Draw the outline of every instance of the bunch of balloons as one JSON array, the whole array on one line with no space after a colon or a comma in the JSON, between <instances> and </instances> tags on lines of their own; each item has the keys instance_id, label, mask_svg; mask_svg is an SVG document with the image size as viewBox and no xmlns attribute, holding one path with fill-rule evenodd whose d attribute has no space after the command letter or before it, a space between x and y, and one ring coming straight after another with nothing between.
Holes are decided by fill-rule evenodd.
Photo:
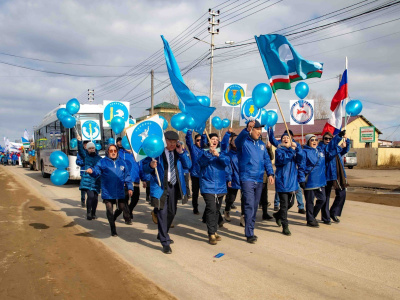
<instances>
[{"instance_id":1,"label":"bunch of balloons","mask_svg":"<svg viewBox=\"0 0 400 300\"><path fill-rule=\"evenodd\" d=\"M179 107L181 111L182 112L175 115L171 118L171 126L175 129L179 131L183 131L185 129L194 129L197 127L201 126L203 124L197 124L196 120L191 116L187 114L186 109L181 101L179 103ZM206 96L196 96L196 98L199 102L201 105L209 107L210 105L210 99ZM164 121L164 127L163 125L164 131L168 126L168 121L166 127Z\"/></svg>"},{"instance_id":2,"label":"bunch of balloons","mask_svg":"<svg viewBox=\"0 0 400 300\"><path fill-rule=\"evenodd\" d=\"M269 85L265 83L260 83L253 88L252 95L252 99L255 107L261 110L260 116L260 123L265 126L272 127L276 124L278 120L278 116L276 112L272 110L267 111L264 107L270 102L272 95L272 91Z\"/></svg>"},{"instance_id":3,"label":"bunch of balloons","mask_svg":"<svg viewBox=\"0 0 400 300\"><path fill-rule=\"evenodd\" d=\"M362 110L363 106L361 101L359 100L350 100L346 105L345 110L346 108L346 113L350 116L355 116L360 114Z\"/></svg>"},{"instance_id":4,"label":"bunch of balloons","mask_svg":"<svg viewBox=\"0 0 400 300\"><path fill-rule=\"evenodd\" d=\"M226 128L230 126L230 120L225 118L221 120L221 118L217 116L216 116L212 118L212 124L217 130L221 130L222 128Z\"/></svg>"},{"instance_id":5,"label":"bunch of balloons","mask_svg":"<svg viewBox=\"0 0 400 300\"><path fill-rule=\"evenodd\" d=\"M61 108L57 110L57 117L66 129L67 128L73 128L76 124L76 119L72 116L78 112L80 108L80 104L79 102L76 98L72 98L74 99L69 100L66 105L66 108Z\"/></svg>"},{"instance_id":6,"label":"bunch of balloons","mask_svg":"<svg viewBox=\"0 0 400 300\"><path fill-rule=\"evenodd\" d=\"M56 169L57 170L53 171L50 177L51 182L55 185L59 186L64 184L68 181L69 177L69 172L65 169L69 166L69 162L68 158L66 154L60 151L56 151L51 153L50 158L50 162Z\"/></svg>"}]
</instances>

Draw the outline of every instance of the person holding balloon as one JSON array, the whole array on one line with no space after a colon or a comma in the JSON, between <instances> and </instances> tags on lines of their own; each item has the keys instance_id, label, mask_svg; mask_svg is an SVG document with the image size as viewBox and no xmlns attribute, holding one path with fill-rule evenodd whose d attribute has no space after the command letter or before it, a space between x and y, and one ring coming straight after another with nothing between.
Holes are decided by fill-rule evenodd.
<instances>
[{"instance_id":1,"label":"person holding balloon","mask_svg":"<svg viewBox=\"0 0 400 300\"><path fill-rule=\"evenodd\" d=\"M106 156L97 162L95 166L86 170L86 172L95 178L101 177L101 186L103 203L106 205L106 213L111 229L111 235L115 237L118 236L115 223L113 211L113 206L114 204L118 205L118 208L124 212L124 216L125 222L129 222L130 220L129 212L125 204L125 187L127 187L129 197L132 197L133 193L133 187L132 182L128 168L124 160L119 158L117 146L115 145L110 145L106 151Z\"/></svg>"},{"instance_id":2,"label":"person holding balloon","mask_svg":"<svg viewBox=\"0 0 400 300\"><path fill-rule=\"evenodd\" d=\"M160 241L163 247L163 253L168 254L173 253L170 245L173 241L168 234L170 228L176 214L178 199L182 199L182 203L185 203L186 188L183 170L183 168L191 168L191 162L187 153L183 151L180 143L178 143L179 135L173 131L166 131L164 134L167 146L165 148L161 138L157 136L150 136L145 139L142 148L148 157L143 160L143 171L151 175L150 184L150 189L152 204L155 208L157 217L158 233L157 237Z\"/></svg>"},{"instance_id":3,"label":"person holding balloon","mask_svg":"<svg viewBox=\"0 0 400 300\"><path fill-rule=\"evenodd\" d=\"M245 213L245 234L248 243L255 243L258 237L254 235L254 228L258 206L261 196L263 184L263 178L264 172L267 172L268 180L269 184L274 184L274 173L270 159L264 142L260 140L261 132L263 126L257 120L248 122L247 126L239 135L235 140L235 144L238 152L239 168L239 175L241 183L241 189L243 197Z\"/></svg>"},{"instance_id":4,"label":"person holding balloon","mask_svg":"<svg viewBox=\"0 0 400 300\"><path fill-rule=\"evenodd\" d=\"M87 220L96 219L96 212L98 201L98 195L100 192L100 187L101 185L100 178L95 178L91 177L88 173L84 172L81 177L80 189L85 191L88 197L87 200ZM95 144L92 142L88 142L85 149L84 149L81 136L77 135L78 145L78 152L84 163L84 169L93 168L102 158L96 153Z\"/></svg>"}]
</instances>

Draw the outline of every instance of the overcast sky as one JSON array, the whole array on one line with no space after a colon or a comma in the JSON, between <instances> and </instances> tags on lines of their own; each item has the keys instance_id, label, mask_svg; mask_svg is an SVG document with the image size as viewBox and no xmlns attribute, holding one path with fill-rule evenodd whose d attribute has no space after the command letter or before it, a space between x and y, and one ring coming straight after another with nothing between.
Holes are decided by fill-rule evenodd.
<instances>
[{"instance_id":1,"label":"overcast sky","mask_svg":"<svg viewBox=\"0 0 400 300\"><path fill-rule=\"evenodd\" d=\"M134 102L149 97L150 80L149 73L151 68L155 69L155 84L167 79L165 64L162 55L158 61L148 57L162 49L161 33L169 41L182 69L208 51L210 45L191 39L195 36L211 41L207 31L208 8L221 8L220 34L215 36L215 44L224 46L225 41L254 42L254 35L274 33L286 27L306 21L359 2L346 0L324 1L320 0L222 1L54 1L0 0L0 125L1 145L5 136L12 141L21 137L25 128L31 133L47 112L74 97L87 104L87 89L95 88L95 103L100 103L104 100L127 100ZM349 92L352 99L360 99L364 106L362 114L384 133L381 137L400 140L399 101L400 90L399 21L400 4L386 10L316 33L290 40L300 54L307 59L324 63L323 78L306 80L312 91L323 95L328 106L338 87L337 75L343 73L346 55L349 61ZM216 50L214 72L214 107L220 107L224 82L248 83L248 94L255 85L268 80L259 55L255 45L244 47ZM194 69L183 77L191 84L196 95L209 94L209 64ZM296 99L294 88L289 91L277 91L286 115L289 110L289 99ZM150 98L130 107L133 118L141 116L150 105ZM344 15L339 15L324 22L312 25L317 26L359 13L363 10L356 9ZM155 96L155 103L168 101L167 94L172 90L168 88ZM364 10L392 1L364 1ZM14 66L9 64L46 71L76 75L70 76L40 72ZM138 75L117 78L129 70ZM276 109L275 101L271 100L266 109ZM234 58L235 54L247 51L251 53ZM298 31L306 27L299 25L293 29ZM14 56L33 57L39 61ZM189 30L184 30L199 19ZM226 113L218 109L217 115ZM176 41L172 40L183 31ZM140 63L141 67L131 68ZM287 33L289 29L278 33Z\"/></svg>"}]
</instances>

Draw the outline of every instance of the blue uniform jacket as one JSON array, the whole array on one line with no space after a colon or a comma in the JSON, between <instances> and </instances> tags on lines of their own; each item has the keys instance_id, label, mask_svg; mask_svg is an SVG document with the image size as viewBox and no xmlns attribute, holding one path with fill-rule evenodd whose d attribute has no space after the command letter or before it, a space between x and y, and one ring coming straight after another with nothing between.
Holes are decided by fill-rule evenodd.
<instances>
[{"instance_id":1,"label":"blue uniform jacket","mask_svg":"<svg viewBox=\"0 0 400 300\"><path fill-rule=\"evenodd\" d=\"M298 145L295 150L291 148L287 148L281 145L279 145L275 152L275 164L276 168L275 177L275 184L276 192L293 192L298 190L298 182L304 182L304 173L301 168L298 167L302 165L304 157L304 153L300 146Z\"/></svg>"},{"instance_id":2,"label":"blue uniform jacket","mask_svg":"<svg viewBox=\"0 0 400 300\"><path fill-rule=\"evenodd\" d=\"M238 152L239 168L239 176L241 182L246 181L253 181L263 183L264 170L269 176L274 174L271 161L267 151L265 143L261 140L256 141L252 139L249 133L245 127L236 139L235 144Z\"/></svg>"},{"instance_id":3,"label":"blue uniform jacket","mask_svg":"<svg viewBox=\"0 0 400 300\"><path fill-rule=\"evenodd\" d=\"M307 145L303 145L303 150L305 154L303 161L303 166L306 178L306 189L314 189L326 186L326 178L325 151L322 147L318 146L317 148L313 148Z\"/></svg>"},{"instance_id":4,"label":"blue uniform jacket","mask_svg":"<svg viewBox=\"0 0 400 300\"><path fill-rule=\"evenodd\" d=\"M84 149L82 141L78 141L78 154L79 154L83 164L83 169L86 170L89 168L91 168L95 167L97 163L101 160L101 158L96 152L96 156L90 156L87 150ZM84 172L81 176L81 180L79 189L83 189L87 190L96 191L99 195L100 191L101 183L100 177L96 178L92 177L88 173Z\"/></svg>"},{"instance_id":5,"label":"blue uniform jacket","mask_svg":"<svg viewBox=\"0 0 400 300\"><path fill-rule=\"evenodd\" d=\"M188 130L185 138L186 140L186 144L189 151L192 163L191 165L190 172L191 176L199 178L200 176L200 167L198 163L198 159L201 153L202 149L196 146L193 141L192 135L192 131Z\"/></svg>"},{"instance_id":6,"label":"blue uniform jacket","mask_svg":"<svg viewBox=\"0 0 400 300\"><path fill-rule=\"evenodd\" d=\"M157 164L157 170L160 178L161 186L159 185L156 173L154 169L150 165L152 160L149 156L143 160L143 170L145 174L150 174L150 196L160 200L160 208L163 209L167 192L168 176L168 172L169 171L165 172L165 167L168 167L168 163L167 158L164 151L163 154L156 158ZM184 176L183 167L190 169L191 165L191 162L188 155L186 151L181 154L174 150L174 161L176 165L176 169L178 170L177 183L179 186L180 195L178 195L177 199L184 199L186 194L186 188ZM151 203L155 206L157 204Z\"/></svg>"},{"instance_id":7,"label":"blue uniform jacket","mask_svg":"<svg viewBox=\"0 0 400 300\"><path fill-rule=\"evenodd\" d=\"M140 183L140 180L145 181L146 181L146 179L139 165L139 164L134 158L133 154L129 152L122 148L120 148L119 151L119 157L123 159L127 165L133 183Z\"/></svg>"},{"instance_id":8,"label":"blue uniform jacket","mask_svg":"<svg viewBox=\"0 0 400 300\"><path fill-rule=\"evenodd\" d=\"M85 165L84 161L80 155L79 156L79 151L77 154L76 164L81 167L84 167Z\"/></svg>"},{"instance_id":9,"label":"blue uniform jacket","mask_svg":"<svg viewBox=\"0 0 400 300\"><path fill-rule=\"evenodd\" d=\"M231 136L231 133L227 131L222 139L221 144L220 142L220 146L221 152L223 152L228 153L229 149L229 140Z\"/></svg>"},{"instance_id":10,"label":"blue uniform jacket","mask_svg":"<svg viewBox=\"0 0 400 300\"><path fill-rule=\"evenodd\" d=\"M230 180L231 184L231 188L234 189L240 189L239 167L238 152L232 149L226 154L229 156L230 160L230 164L228 167L229 172L228 173L228 183Z\"/></svg>"},{"instance_id":11,"label":"blue uniform jacket","mask_svg":"<svg viewBox=\"0 0 400 300\"><path fill-rule=\"evenodd\" d=\"M133 190L132 182L128 168L124 160L118 157L115 161L107 156L99 161L93 169L92 167L93 172L90 176L95 177L101 176L101 181L102 199L125 199L125 186L129 190Z\"/></svg>"},{"instance_id":12,"label":"blue uniform jacket","mask_svg":"<svg viewBox=\"0 0 400 300\"><path fill-rule=\"evenodd\" d=\"M12 155L12 160L15 161L19 160L18 159L18 156L15 154Z\"/></svg>"},{"instance_id":13,"label":"blue uniform jacket","mask_svg":"<svg viewBox=\"0 0 400 300\"><path fill-rule=\"evenodd\" d=\"M337 135L336 135L327 146L326 149L326 159L325 157L326 163L326 180L328 181L332 181L337 180L337 174L336 157L338 154L340 162L340 163L344 173L345 177L347 177L346 175L342 157L344 155L349 151L350 147L350 141L348 138L346 141L347 145L345 148L341 148L338 144L343 139Z\"/></svg>"},{"instance_id":14,"label":"blue uniform jacket","mask_svg":"<svg viewBox=\"0 0 400 300\"><path fill-rule=\"evenodd\" d=\"M203 150L199 158L199 162L201 175L200 182L200 190L202 194L216 194L218 195L227 193L226 178L226 168L230 162L229 156L225 153L221 151L218 158L210 153L210 152Z\"/></svg>"}]
</instances>

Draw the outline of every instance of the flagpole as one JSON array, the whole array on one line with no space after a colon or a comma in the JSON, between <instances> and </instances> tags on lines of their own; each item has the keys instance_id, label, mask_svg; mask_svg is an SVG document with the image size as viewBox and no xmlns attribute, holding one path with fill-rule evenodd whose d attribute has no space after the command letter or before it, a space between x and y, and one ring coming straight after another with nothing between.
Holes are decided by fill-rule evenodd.
<instances>
[{"instance_id":1,"label":"flagpole","mask_svg":"<svg viewBox=\"0 0 400 300\"><path fill-rule=\"evenodd\" d=\"M347 71L347 88L348 86L348 60L346 55L345 64L345 68ZM347 123L347 113L345 108L345 129L346 131ZM345 106L347 105L348 99L348 94L347 92L347 96L345 100Z\"/></svg>"},{"instance_id":2,"label":"flagpole","mask_svg":"<svg viewBox=\"0 0 400 300\"><path fill-rule=\"evenodd\" d=\"M231 121L230 128L232 128L233 124L234 111L234 107L232 107L232 112Z\"/></svg>"},{"instance_id":3,"label":"flagpole","mask_svg":"<svg viewBox=\"0 0 400 300\"><path fill-rule=\"evenodd\" d=\"M283 113L281 107L276 93L274 91L273 93L275 98L280 112L284 123L285 125L286 130L289 137L290 141L292 141L292 138L289 132L289 130Z\"/></svg>"}]
</instances>

